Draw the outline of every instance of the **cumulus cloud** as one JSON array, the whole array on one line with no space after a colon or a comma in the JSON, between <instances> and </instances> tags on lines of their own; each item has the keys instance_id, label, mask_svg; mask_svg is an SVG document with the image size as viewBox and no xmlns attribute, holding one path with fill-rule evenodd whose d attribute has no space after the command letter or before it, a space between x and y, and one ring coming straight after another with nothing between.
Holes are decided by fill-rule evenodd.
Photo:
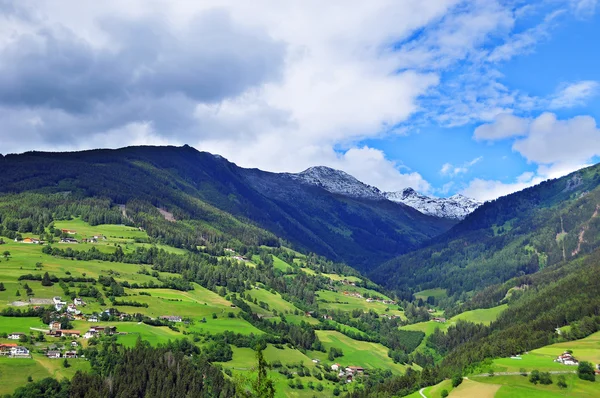
<instances>
[{"instance_id":1,"label":"cumulus cloud","mask_svg":"<svg viewBox=\"0 0 600 398\"><path fill-rule=\"evenodd\" d=\"M494 180L473 179L463 191L465 195L470 195L480 200L487 200L514 192L539 183L547 179L558 178L592 164L594 159L600 155L600 130L597 126L595 120L589 116L578 116L560 121L554 113L544 113L533 119L513 117L515 124L525 126L518 134L514 134L515 130L511 123L505 124L495 122L489 126L495 126L494 134L483 135L489 139L514 138L512 149L526 159L529 163L537 165L537 172L527 172L519 176L512 182L505 182ZM474 137L478 138L476 130ZM479 138L483 137L480 132Z\"/></svg>"},{"instance_id":2,"label":"cumulus cloud","mask_svg":"<svg viewBox=\"0 0 600 398\"><path fill-rule=\"evenodd\" d=\"M148 143L190 144L200 149L220 154L242 166L278 171L297 171L320 164L343 169L368 183L390 191L410 186L425 193L434 190L421 175L388 158L382 151L360 144L361 140L395 134L419 123L415 115L447 125L496 120L495 127L482 126L478 134L485 140L499 139L509 127L519 124L509 116L495 118L517 107L533 107L537 101L500 83L501 75L490 65L528 51L550 26L547 18L536 31L513 32L522 9L499 1L430 0L330 2L290 2L217 0L198 2L153 1L151 10L145 0L88 2L71 1L45 2L0 0L0 152L6 153L34 149L78 149ZM473 164L449 165L447 174L462 174ZM565 87L565 98L586 90ZM456 79L444 80L450 71ZM503 42L508 45L494 52Z\"/></svg>"},{"instance_id":3,"label":"cumulus cloud","mask_svg":"<svg viewBox=\"0 0 600 398\"><path fill-rule=\"evenodd\" d=\"M502 113L497 115L492 123L484 124L477 127L474 132L474 138L479 141L484 140L496 140L525 135L527 132L529 121L523 118L507 113Z\"/></svg>"}]
</instances>

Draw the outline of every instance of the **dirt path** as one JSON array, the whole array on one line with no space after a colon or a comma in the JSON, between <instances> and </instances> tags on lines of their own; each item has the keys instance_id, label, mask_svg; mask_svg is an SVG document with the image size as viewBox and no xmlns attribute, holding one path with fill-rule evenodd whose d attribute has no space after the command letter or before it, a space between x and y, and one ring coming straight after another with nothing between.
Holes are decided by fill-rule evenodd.
<instances>
[{"instance_id":1,"label":"dirt path","mask_svg":"<svg viewBox=\"0 0 600 398\"><path fill-rule=\"evenodd\" d=\"M427 398L423 391L424 391L425 388L421 388L419 391L419 393L423 398Z\"/></svg>"},{"instance_id":2,"label":"dirt path","mask_svg":"<svg viewBox=\"0 0 600 398\"><path fill-rule=\"evenodd\" d=\"M523 374L520 372L497 372L499 373L494 373L494 376L515 376ZM550 371L547 373L554 374L573 374L577 372L573 370L571 371ZM473 375L470 377L490 377L489 374L485 373L483 374ZM527 372L527 376L531 373Z\"/></svg>"}]
</instances>

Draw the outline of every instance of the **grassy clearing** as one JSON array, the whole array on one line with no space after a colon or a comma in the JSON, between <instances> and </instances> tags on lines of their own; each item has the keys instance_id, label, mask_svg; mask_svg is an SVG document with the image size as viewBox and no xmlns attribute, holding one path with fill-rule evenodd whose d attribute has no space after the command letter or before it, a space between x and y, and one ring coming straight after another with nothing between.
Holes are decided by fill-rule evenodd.
<instances>
[{"instance_id":1,"label":"grassy clearing","mask_svg":"<svg viewBox=\"0 0 600 398\"><path fill-rule=\"evenodd\" d=\"M587 361L597 364L600 363L600 332L597 332L583 339L567 342L559 343L540 348L532 351L532 354L548 356L555 358L566 350L572 350L575 357L580 360Z\"/></svg>"},{"instance_id":2,"label":"grassy clearing","mask_svg":"<svg viewBox=\"0 0 600 398\"><path fill-rule=\"evenodd\" d=\"M488 325L492 322L496 320L500 313L508 307L507 303L499 306L487 309L478 309L462 313L451 318L450 322L454 323L459 320L463 320L468 321L475 323L480 323Z\"/></svg>"},{"instance_id":3,"label":"grassy clearing","mask_svg":"<svg viewBox=\"0 0 600 398\"><path fill-rule=\"evenodd\" d=\"M286 272L292 269L292 266L287 263L276 256L272 256L273 258L273 264L274 268Z\"/></svg>"},{"instance_id":4,"label":"grassy clearing","mask_svg":"<svg viewBox=\"0 0 600 398\"><path fill-rule=\"evenodd\" d=\"M475 397L480 398L493 398L501 386L496 384L482 383L466 379L463 383L451 392L449 396L452 398L471 398Z\"/></svg>"},{"instance_id":5,"label":"grassy clearing","mask_svg":"<svg viewBox=\"0 0 600 398\"><path fill-rule=\"evenodd\" d=\"M423 322L403 326L399 328L403 330L414 331L421 331L425 333L426 337L433 333L437 329L446 330L450 326L450 322L442 323L431 321Z\"/></svg>"},{"instance_id":6,"label":"grassy clearing","mask_svg":"<svg viewBox=\"0 0 600 398\"><path fill-rule=\"evenodd\" d=\"M356 341L336 331L316 331L317 335L326 348L333 347L341 348L344 355L335 360L344 366L361 366L367 368L386 368L391 370L395 373L400 373L405 371L407 366L396 364L387 356L388 349L381 344ZM328 362L326 353L314 352L311 354L323 362Z\"/></svg>"},{"instance_id":7,"label":"grassy clearing","mask_svg":"<svg viewBox=\"0 0 600 398\"><path fill-rule=\"evenodd\" d=\"M16 358L0 357L0 395L12 393L17 387L27 384L27 379L30 375L34 381L38 381L46 377L54 377L58 379L67 378L71 378L78 370L87 371L91 368L89 364L85 359L74 359L68 360L72 367L66 368L63 367L63 360L49 359L40 354L34 354L32 358Z\"/></svg>"},{"instance_id":8,"label":"grassy clearing","mask_svg":"<svg viewBox=\"0 0 600 398\"><path fill-rule=\"evenodd\" d=\"M600 393L600 382L590 382L579 379L575 374L570 375L564 375L567 383L567 388L563 389L559 388L556 384L558 375L552 375L553 384L549 385L534 385L528 381L528 377L518 376L497 376L490 378L478 378L477 382L484 384L492 384L501 386L494 397L499 398L509 398L566 397L597 397Z\"/></svg>"},{"instance_id":9,"label":"grassy clearing","mask_svg":"<svg viewBox=\"0 0 600 398\"><path fill-rule=\"evenodd\" d=\"M399 310L397 305L389 305L378 302L367 302L365 298L362 298L347 296L340 292L328 291L321 290L317 292L319 298L318 300L320 308L327 309L349 311L357 309L365 311L373 310L379 314L397 315L404 319L405 319L404 312ZM389 308L389 312L385 310ZM369 289L362 289L367 291Z\"/></svg>"},{"instance_id":10,"label":"grassy clearing","mask_svg":"<svg viewBox=\"0 0 600 398\"><path fill-rule=\"evenodd\" d=\"M28 334L31 328L47 328L48 326L43 324L39 317L4 317L0 316L0 333L5 333L9 334L15 332L19 332Z\"/></svg>"},{"instance_id":11,"label":"grassy clearing","mask_svg":"<svg viewBox=\"0 0 600 398\"><path fill-rule=\"evenodd\" d=\"M447 296L446 289L439 288L435 288L433 289L429 289L414 293L415 298L418 300L419 298L423 300L427 300L428 296L432 296L437 300L448 297Z\"/></svg>"}]
</instances>

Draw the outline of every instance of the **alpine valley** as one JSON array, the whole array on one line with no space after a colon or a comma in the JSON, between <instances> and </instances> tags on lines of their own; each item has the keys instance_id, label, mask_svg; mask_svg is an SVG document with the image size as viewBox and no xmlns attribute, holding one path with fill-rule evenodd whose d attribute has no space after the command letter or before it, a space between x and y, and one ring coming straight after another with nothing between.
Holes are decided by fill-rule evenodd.
<instances>
[{"instance_id":1,"label":"alpine valley","mask_svg":"<svg viewBox=\"0 0 600 398\"><path fill-rule=\"evenodd\" d=\"M217 155L186 147L145 146L61 153L33 152L0 156L0 395L15 397L401 397L596 397L600 391L595 375L600 356L600 164L483 204L461 195L444 198L427 197L410 188L386 193L341 171L317 165L299 173L274 173L242 168Z\"/></svg>"}]
</instances>

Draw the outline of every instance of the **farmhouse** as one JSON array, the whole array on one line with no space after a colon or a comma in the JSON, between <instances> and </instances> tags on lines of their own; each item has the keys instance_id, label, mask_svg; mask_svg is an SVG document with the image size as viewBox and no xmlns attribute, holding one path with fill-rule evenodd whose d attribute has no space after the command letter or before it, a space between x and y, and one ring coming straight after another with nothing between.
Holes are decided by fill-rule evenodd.
<instances>
[{"instance_id":1,"label":"farmhouse","mask_svg":"<svg viewBox=\"0 0 600 398\"><path fill-rule=\"evenodd\" d=\"M338 363L334 363L336 364L331 365L331 369L335 371L339 370L340 368L341 370L341 365Z\"/></svg>"},{"instance_id":2,"label":"farmhouse","mask_svg":"<svg viewBox=\"0 0 600 398\"><path fill-rule=\"evenodd\" d=\"M440 317L434 317L432 320L439 323L444 323L446 322L446 318Z\"/></svg>"},{"instance_id":3,"label":"farmhouse","mask_svg":"<svg viewBox=\"0 0 600 398\"><path fill-rule=\"evenodd\" d=\"M10 333L12 334L8 335L8 339L14 340L18 340L22 337L20 336L25 336L25 334L24 333L20 333L16 332L18 333Z\"/></svg>"},{"instance_id":4,"label":"farmhouse","mask_svg":"<svg viewBox=\"0 0 600 398\"><path fill-rule=\"evenodd\" d=\"M52 351L48 351L46 354L47 357L53 359L57 359L61 357L61 353L60 351L50 350Z\"/></svg>"},{"instance_id":5,"label":"farmhouse","mask_svg":"<svg viewBox=\"0 0 600 398\"><path fill-rule=\"evenodd\" d=\"M11 349L17 347L17 344L11 343L3 343L5 344L0 344L0 355L7 356L5 355L10 355L11 351Z\"/></svg>"},{"instance_id":6,"label":"farmhouse","mask_svg":"<svg viewBox=\"0 0 600 398\"><path fill-rule=\"evenodd\" d=\"M11 347L10 355L13 357L29 357L30 354L28 349L24 347L21 346Z\"/></svg>"},{"instance_id":7,"label":"farmhouse","mask_svg":"<svg viewBox=\"0 0 600 398\"><path fill-rule=\"evenodd\" d=\"M53 330L57 330L61 329L61 322L55 321L53 321L49 323L49 327L51 331Z\"/></svg>"},{"instance_id":8,"label":"farmhouse","mask_svg":"<svg viewBox=\"0 0 600 398\"><path fill-rule=\"evenodd\" d=\"M82 299L80 298L76 298L73 300L73 304L77 306L84 305L84 303Z\"/></svg>"},{"instance_id":9,"label":"farmhouse","mask_svg":"<svg viewBox=\"0 0 600 398\"><path fill-rule=\"evenodd\" d=\"M30 244L39 244L40 242L40 240L35 238L25 237L21 242L21 243Z\"/></svg>"},{"instance_id":10,"label":"farmhouse","mask_svg":"<svg viewBox=\"0 0 600 398\"><path fill-rule=\"evenodd\" d=\"M182 318L179 316L161 316L158 318L172 322L182 322Z\"/></svg>"},{"instance_id":11,"label":"farmhouse","mask_svg":"<svg viewBox=\"0 0 600 398\"><path fill-rule=\"evenodd\" d=\"M64 355L65 358L77 358L77 352L75 351L66 351Z\"/></svg>"},{"instance_id":12,"label":"farmhouse","mask_svg":"<svg viewBox=\"0 0 600 398\"><path fill-rule=\"evenodd\" d=\"M98 320L97 316L91 316L87 318L87 321L90 322L98 322Z\"/></svg>"},{"instance_id":13,"label":"farmhouse","mask_svg":"<svg viewBox=\"0 0 600 398\"><path fill-rule=\"evenodd\" d=\"M59 336L72 337L80 337L80 331L76 330L69 330L61 329L56 331Z\"/></svg>"},{"instance_id":14,"label":"farmhouse","mask_svg":"<svg viewBox=\"0 0 600 398\"><path fill-rule=\"evenodd\" d=\"M574 357L573 357L571 353L567 351L566 351L556 359L555 358L555 362L561 363L565 365L575 366L579 365L579 364L578 360Z\"/></svg>"},{"instance_id":15,"label":"farmhouse","mask_svg":"<svg viewBox=\"0 0 600 398\"><path fill-rule=\"evenodd\" d=\"M61 232L69 235L75 235L76 233L76 231L74 230L65 229L61 229Z\"/></svg>"},{"instance_id":16,"label":"farmhouse","mask_svg":"<svg viewBox=\"0 0 600 398\"><path fill-rule=\"evenodd\" d=\"M357 366L348 366L345 370L347 374L351 374L362 373L364 372L364 368Z\"/></svg>"},{"instance_id":17,"label":"farmhouse","mask_svg":"<svg viewBox=\"0 0 600 398\"><path fill-rule=\"evenodd\" d=\"M69 237L61 239L59 243L75 243L75 244L79 242L77 240L73 238L67 238Z\"/></svg>"}]
</instances>

